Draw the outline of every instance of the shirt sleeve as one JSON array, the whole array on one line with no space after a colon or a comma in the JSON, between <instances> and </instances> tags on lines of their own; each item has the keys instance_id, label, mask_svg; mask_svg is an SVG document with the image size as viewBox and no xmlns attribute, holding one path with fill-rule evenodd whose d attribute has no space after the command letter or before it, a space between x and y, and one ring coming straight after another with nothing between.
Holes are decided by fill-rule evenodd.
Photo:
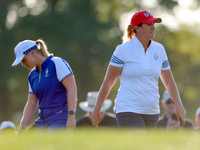
<instances>
[{"instance_id":1,"label":"shirt sleeve","mask_svg":"<svg viewBox=\"0 0 200 150\"><path fill-rule=\"evenodd\" d=\"M33 93L33 91L31 87L30 82L28 82L29 88L29 93Z\"/></svg>"},{"instance_id":2,"label":"shirt sleeve","mask_svg":"<svg viewBox=\"0 0 200 150\"><path fill-rule=\"evenodd\" d=\"M162 70L169 70L170 68L170 67L167 55L165 50L163 46L164 51L163 49L163 53L162 66Z\"/></svg>"},{"instance_id":3,"label":"shirt sleeve","mask_svg":"<svg viewBox=\"0 0 200 150\"><path fill-rule=\"evenodd\" d=\"M123 57L122 50L120 46L121 45L117 46L112 56L110 61L110 65L118 67L123 67L124 65Z\"/></svg>"},{"instance_id":4,"label":"shirt sleeve","mask_svg":"<svg viewBox=\"0 0 200 150\"><path fill-rule=\"evenodd\" d=\"M52 60L54 61L56 70L57 77L60 82L67 77L71 75L73 75L72 69L71 68L67 62L61 58L57 57L54 57Z\"/></svg>"}]
</instances>

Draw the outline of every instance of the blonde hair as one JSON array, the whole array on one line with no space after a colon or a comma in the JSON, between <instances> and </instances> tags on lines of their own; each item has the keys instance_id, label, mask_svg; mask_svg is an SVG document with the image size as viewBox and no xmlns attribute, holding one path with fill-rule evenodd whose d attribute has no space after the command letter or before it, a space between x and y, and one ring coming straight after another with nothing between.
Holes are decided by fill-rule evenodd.
<instances>
[{"instance_id":1,"label":"blonde hair","mask_svg":"<svg viewBox=\"0 0 200 150\"><path fill-rule=\"evenodd\" d=\"M41 54L41 55L45 57L50 57L48 56L53 55L53 53L49 53L48 50L46 43L41 39L39 39L35 41L37 45L37 48Z\"/></svg>"},{"instance_id":2,"label":"blonde hair","mask_svg":"<svg viewBox=\"0 0 200 150\"><path fill-rule=\"evenodd\" d=\"M122 39L123 43L124 43L130 40L135 36L135 31L134 33L135 28L134 30L131 25L127 25L129 26L125 29Z\"/></svg>"}]
</instances>

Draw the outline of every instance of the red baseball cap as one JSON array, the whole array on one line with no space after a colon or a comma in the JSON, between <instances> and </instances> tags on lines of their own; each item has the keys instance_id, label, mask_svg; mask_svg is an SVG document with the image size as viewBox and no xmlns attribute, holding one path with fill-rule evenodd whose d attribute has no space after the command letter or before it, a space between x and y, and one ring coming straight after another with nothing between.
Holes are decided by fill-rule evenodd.
<instances>
[{"instance_id":1,"label":"red baseball cap","mask_svg":"<svg viewBox=\"0 0 200 150\"><path fill-rule=\"evenodd\" d=\"M162 19L160 18L154 18L150 12L144 10L140 10L138 11L132 16L131 21L131 25L133 29L135 26L141 24L139 23L149 24L154 22L158 23L162 22Z\"/></svg>"}]
</instances>

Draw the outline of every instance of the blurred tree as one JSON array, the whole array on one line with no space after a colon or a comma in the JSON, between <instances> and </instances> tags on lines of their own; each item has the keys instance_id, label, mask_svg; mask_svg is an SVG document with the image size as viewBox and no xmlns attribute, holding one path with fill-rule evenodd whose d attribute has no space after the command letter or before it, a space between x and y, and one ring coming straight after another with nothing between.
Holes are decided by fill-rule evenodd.
<instances>
[{"instance_id":1,"label":"blurred tree","mask_svg":"<svg viewBox=\"0 0 200 150\"><path fill-rule=\"evenodd\" d=\"M9 0L5 1L1 1L0 10L0 41L1 45L0 50L0 61L1 59L0 68L0 79L1 77L0 84L0 121L3 119L7 118L8 116L10 117L13 113L13 111L12 111L15 106L12 102L11 100L11 96L12 94L10 90L9 88L8 90L7 80L8 82L8 77L11 76L10 67L8 64L10 60L11 52L13 56L13 52L9 51L10 46L11 42L12 36L10 33L6 28L6 26L5 21L7 20L7 16L9 9L10 4L14 2L14 0Z\"/></svg>"}]
</instances>

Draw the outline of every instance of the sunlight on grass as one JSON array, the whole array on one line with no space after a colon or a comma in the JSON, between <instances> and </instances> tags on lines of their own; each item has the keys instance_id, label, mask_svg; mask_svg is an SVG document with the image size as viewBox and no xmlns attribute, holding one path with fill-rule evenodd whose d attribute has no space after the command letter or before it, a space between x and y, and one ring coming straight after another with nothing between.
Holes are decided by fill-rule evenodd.
<instances>
[{"instance_id":1,"label":"sunlight on grass","mask_svg":"<svg viewBox=\"0 0 200 150\"><path fill-rule=\"evenodd\" d=\"M69 133L64 130L60 131L41 131L36 133L35 131L24 132L16 134L12 132L0 132L0 149L3 150L19 149L20 150L52 150L56 149L85 150L113 150L126 150L128 149L141 150L197 150L200 146L200 142L199 131L191 130L178 130L174 131L154 130L149 130L145 133L144 131L134 130L102 129L97 129L93 128L89 129L83 128L85 129L76 129L74 133Z\"/></svg>"}]
</instances>

